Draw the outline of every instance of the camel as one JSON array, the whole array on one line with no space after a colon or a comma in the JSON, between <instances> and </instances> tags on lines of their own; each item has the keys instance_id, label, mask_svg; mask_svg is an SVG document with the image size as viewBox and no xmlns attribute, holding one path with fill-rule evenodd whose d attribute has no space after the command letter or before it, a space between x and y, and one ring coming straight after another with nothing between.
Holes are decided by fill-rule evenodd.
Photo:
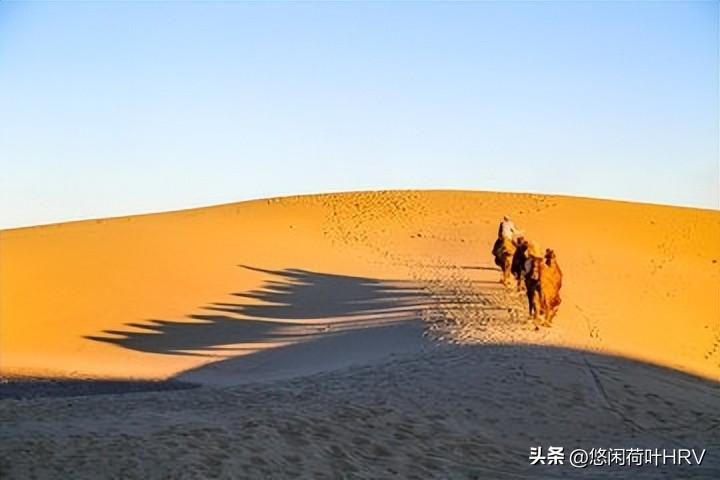
<instances>
[{"instance_id":1,"label":"camel","mask_svg":"<svg viewBox=\"0 0 720 480\"><path fill-rule=\"evenodd\" d=\"M538 316L543 317L542 324L546 326L550 326L561 302L559 292L562 285L562 274L554 250L546 249L544 257L539 256L536 246L532 245L528 249L528 258L525 263L525 279L530 317L535 323L537 330L538 326L537 320Z\"/></svg>"},{"instance_id":2,"label":"camel","mask_svg":"<svg viewBox=\"0 0 720 480\"><path fill-rule=\"evenodd\" d=\"M493 248L492 252L495 258L496 265L500 267L502 271L502 283L506 286L510 286L511 282L511 272L512 262L516 249L515 244L510 240L506 238L498 238Z\"/></svg>"},{"instance_id":3,"label":"camel","mask_svg":"<svg viewBox=\"0 0 720 480\"><path fill-rule=\"evenodd\" d=\"M543 262L542 258L532 255L532 251L529 247L527 258L524 265L524 272L525 288L528 301L529 312L530 318L534 321L536 329L538 328L537 317L541 310L540 293L540 276L541 266Z\"/></svg>"},{"instance_id":4,"label":"camel","mask_svg":"<svg viewBox=\"0 0 720 480\"><path fill-rule=\"evenodd\" d=\"M540 307L545 316L545 324L549 326L557 313L561 300L559 293L562 285L562 272L557 262L555 252L551 249L546 249L544 260L540 266Z\"/></svg>"},{"instance_id":5,"label":"camel","mask_svg":"<svg viewBox=\"0 0 720 480\"><path fill-rule=\"evenodd\" d=\"M516 241L516 249L512 258L511 267L511 272L516 281L517 291L522 292L525 286L525 282L523 282L523 273L525 262L527 259L527 255L528 241L522 237L518 237Z\"/></svg>"}]
</instances>

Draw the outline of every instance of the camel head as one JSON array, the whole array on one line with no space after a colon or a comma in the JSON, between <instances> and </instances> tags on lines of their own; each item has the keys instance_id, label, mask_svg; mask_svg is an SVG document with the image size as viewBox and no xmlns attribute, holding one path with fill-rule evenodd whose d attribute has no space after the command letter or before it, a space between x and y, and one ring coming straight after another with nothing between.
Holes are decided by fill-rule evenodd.
<instances>
[{"instance_id":1,"label":"camel head","mask_svg":"<svg viewBox=\"0 0 720 480\"><path fill-rule=\"evenodd\" d=\"M545 254L545 262L549 267L556 259L556 255L553 249L547 248Z\"/></svg>"}]
</instances>

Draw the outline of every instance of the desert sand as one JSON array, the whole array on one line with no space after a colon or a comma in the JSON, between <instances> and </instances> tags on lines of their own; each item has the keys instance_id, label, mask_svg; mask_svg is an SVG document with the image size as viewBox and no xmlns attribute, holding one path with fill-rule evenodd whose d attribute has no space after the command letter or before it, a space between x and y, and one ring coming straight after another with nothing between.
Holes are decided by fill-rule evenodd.
<instances>
[{"instance_id":1,"label":"desert sand","mask_svg":"<svg viewBox=\"0 0 720 480\"><path fill-rule=\"evenodd\" d=\"M211 478L389 478L521 478L528 476L628 477L627 467L576 470L569 466L529 466L528 455L531 445L563 445L569 448L707 448L702 466L635 468L633 477L684 476L716 479L720 472L720 212L714 211L559 196L451 191L392 191L287 197L167 213L88 221L0 231L0 397L0 472L11 478ZM555 250L564 274L561 308L552 326L535 331L528 320L524 297L504 288L490 253L501 216L508 213L530 238Z\"/></svg>"}]
</instances>

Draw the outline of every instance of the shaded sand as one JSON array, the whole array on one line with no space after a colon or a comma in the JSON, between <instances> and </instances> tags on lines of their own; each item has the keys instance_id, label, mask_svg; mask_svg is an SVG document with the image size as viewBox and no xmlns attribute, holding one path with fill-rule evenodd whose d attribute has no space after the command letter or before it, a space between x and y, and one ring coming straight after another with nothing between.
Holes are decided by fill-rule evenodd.
<instances>
[{"instance_id":1,"label":"shaded sand","mask_svg":"<svg viewBox=\"0 0 720 480\"><path fill-rule=\"evenodd\" d=\"M167 381L133 381L111 380L72 380L41 378L23 377L21 378L5 378L0 385L0 400L7 399L32 399L40 397L73 397L91 395L107 395L154 391L180 390L199 387L192 383L173 380Z\"/></svg>"},{"instance_id":2,"label":"shaded sand","mask_svg":"<svg viewBox=\"0 0 720 480\"><path fill-rule=\"evenodd\" d=\"M716 478L719 472L720 284L720 212L552 196L442 191L438 192L374 192L282 198L161 214L0 231L0 375L16 379L0 386L0 472L8 477L139 478L282 478L298 476L313 478L520 478L535 473L550 478L573 475L628 477L627 470L535 470L527 460L530 445L562 445L569 448L708 448L703 466L684 471L677 467L633 469L633 477ZM490 254L500 216L508 213L540 246L554 248L564 275L561 309L552 328L534 331L527 322L524 298L503 288ZM118 391L185 386L184 382L206 385L202 388L116 395ZM29 380L50 378L50 390Z\"/></svg>"},{"instance_id":3,"label":"shaded sand","mask_svg":"<svg viewBox=\"0 0 720 480\"><path fill-rule=\"evenodd\" d=\"M718 384L679 372L623 359L557 348L510 346L452 346L370 367L361 367L271 384L258 384L226 389L208 388L171 392L0 402L0 469L9 478L156 478L528 478L717 478L720 473L720 431L717 414ZM569 451L576 448L707 448L701 467L611 467L529 466L528 457L530 445L563 446Z\"/></svg>"}]
</instances>

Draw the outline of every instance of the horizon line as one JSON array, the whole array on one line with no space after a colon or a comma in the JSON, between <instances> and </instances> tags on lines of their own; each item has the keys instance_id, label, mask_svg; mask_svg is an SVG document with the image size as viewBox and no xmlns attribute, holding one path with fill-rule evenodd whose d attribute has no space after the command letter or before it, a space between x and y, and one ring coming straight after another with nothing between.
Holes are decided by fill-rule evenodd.
<instances>
[{"instance_id":1,"label":"horizon line","mask_svg":"<svg viewBox=\"0 0 720 480\"><path fill-rule=\"evenodd\" d=\"M450 192L537 195L585 200L592 200L663 207L705 211L720 213L720 206L713 208L701 207L694 205L662 203L613 197L600 197L594 196L519 190L480 190L449 188L390 188L388 189L365 189L338 191L325 191L310 193L280 194L267 197L249 198L217 203L196 205L164 210L154 210L138 212L131 212L103 217L76 218L45 223L11 226L0 226L0 233L27 229L57 226L75 223L123 219L129 217L136 217L176 213L226 206L242 203L269 200L276 200L297 197L326 196L359 193L386 192Z\"/></svg>"}]
</instances>

